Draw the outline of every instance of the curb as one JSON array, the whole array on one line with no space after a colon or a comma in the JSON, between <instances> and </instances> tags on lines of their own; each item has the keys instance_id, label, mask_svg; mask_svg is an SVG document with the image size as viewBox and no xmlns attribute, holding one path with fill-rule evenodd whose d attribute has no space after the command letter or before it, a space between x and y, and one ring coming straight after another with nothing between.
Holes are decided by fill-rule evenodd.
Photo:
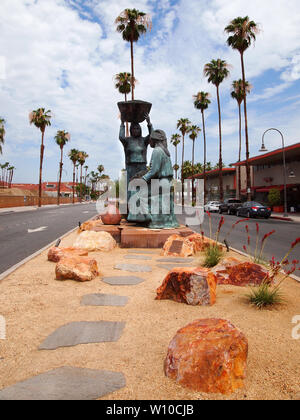
<instances>
[{"instance_id":1,"label":"curb","mask_svg":"<svg viewBox=\"0 0 300 420\"><path fill-rule=\"evenodd\" d=\"M13 208L6 207L8 208L0 208L0 217L2 214L5 215L9 214L25 212L36 211L39 209L43 209L48 208L53 209L57 208L61 208L64 206L92 204L91 202L85 202L81 203L77 203L71 204L73 203L67 204L62 204L58 206L57 204L49 205L45 205L39 208L40 207L32 206L28 206L26 209L26 206L15 207L19 210L9 210Z\"/></svg>"},{"instance_id":2,"label":"curb","mask_svg":"<svg viewBox=\"0 0 300 420\"><path fill-rule=\"evenodd\" d=\"M38 256L46 250L56 244L56 243L58 239L63 239L67 236L74 232L79 228L77 227L74 228L58 238L54 241L39 250L31 255L27 257L4 272L5 273L0 274L0 284L4 281L7 276L11 274L19 268L34 258Z\"/></svg>"},{"instance_id":3,"label":"curb","mask_svg":"<svg viewBox=\"0 0 300 420\"><path fill-rule=\"evenodd\" d=\"M284 221L289 221L293 222L294 220L292 218L286 217L275 216L271 216L271 219L283 220Z\"/></svg>"}]
</instances>

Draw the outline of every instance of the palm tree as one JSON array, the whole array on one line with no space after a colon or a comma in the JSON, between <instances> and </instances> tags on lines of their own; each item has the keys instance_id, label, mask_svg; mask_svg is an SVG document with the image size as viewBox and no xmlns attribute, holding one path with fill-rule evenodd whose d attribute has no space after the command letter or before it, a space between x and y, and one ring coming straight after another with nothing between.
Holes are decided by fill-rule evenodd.
<instances>
[{"instance_id":1,"label":"palm tree","mask_svg":"<svg viewBox=\"0 0 300 420\"><path fill-rule=\"evenodd\" d=\"M238 162L242 161L241 160L242 137L241 130L242 121L241 116L241 105L245 98L244 87L243 81L240 78L238 81L234 81L232 84L233 91L231 93L232 98L236 100L238 105L239 113L239 157ZM241 192L241 168L242 167L238 166L238 198L240 198ZM251 89L251 86L247 80L245 84L246 88L246 94L250 93Z\"/></svg>"},{"instance_id":2,"label":"palm tree","mask_svg":"<svg viewBox=\"0 0 300 420\"><path fill-rule=\"evenodd\" d=\"M73 205L75 202L75 177L76 167L78 160L79 150L75 149L71 149L71 150L68 155L73 164L73 201L72 199Z\"/></svg>"},{"instance_id":3,"label":"palm tree","mask_svg":"<svg viewBox=\"0 0 300 420\"><path fill-rule=\"evenodd\" d=\"M101 163L97 168L98 171L100 175L101 177L101 175L104 171L105 169L103 165Z\"/></svg>"},{"instance_id":4,"label":"palm tree","mask_svg":"<svg viewBox=\"0 0 300 420\"><path fill-rule=\"evenodd\" d=\"M181 132L182 136L182 166L181 171L182 191L182 206L184 206L184 176L183 171L184 159L185 145L184 140L185 142L185 136L190 130L191 121L187 118L182 118L178 120L177 125L177 130L178 128Z\"/></svg>"},{"instance_id":5,"label":"palm tree","mask_svg":"<svg viewBox=\"0 0 300 420\"><path fill-rule=\"evenodd\" d=\"M178 168L179 170L178 161L178 153L177 147L180 143L181 136L178 134L173 134L171 138L171 143L175 148L175 163L174 167L176 179L178 179Z\"/></svg>"},{"instance_id":6,"label":"palm tree","mask_svg":"<svg viewBox=\"0 0 300 420\"><path fill-rule=\"evenodd\" d=\"M190 128L190 136L189 136L193 143L192 152L192 200L193 202L195 197L194 186L194 170L195 146L195 141L198 136L199 132L201 132L201 128L196 125L192 125Z\"/></svg>"},{"instance_id":7,"label":"palm tree","mask_svg":"<svg viewBox=\"0 0 300 420\"><path fill-rule=\"evenodd\" d=\"M244 92L246 93L246 81L244 61L244 55L245 51L249 48L252 42L256 40L256 35L259 31L259 27L254 21L250 21L249 17L248 16L244 17L238 17L232 20L229 25L225 28L225 32L230 35L227 40L227 44L234 49L239 51L241 59L242 76ZM248 132L247 109L247 105L246 96L245 94L244 103L245 129L246 151L246 162L247 184L247 198L249 202L251 199L251 177L249 161L249 141Z\"/></svg>"},{"instance_id":8,"label":"palm tree","mask_svg":"<svg viewBox=\"0 0 300 420\"><path fill-rule=\"evenodd\" d=\"M216 86L217 94L218 107L219 121L219 191L220 199L222 202L224 197L223 184L223 175L222 166L223 168L222 159L222 139L221 116L221 111L220 102L219 87L222 82L228 77L230 73L226 61L219 59L213 60L205 65L204 70L204 75L208 78L208 82L213 84Z\"/></svg>"},{"instance_id":9,"label":"palm tree","mask_svg":"<svg viewBox=\"0 0 300 420\"><path fill-rule=\"evenodd\" d=\"M82 199L82 189L83 173L82 175L83 169L83 165L85 164L86 160L89 156L86 152L82 151L79 152L78 160L80 167L80 202Z\"/></svg>"},{"instance_id":10,"label":"palm tree","mask_svg":"<svg viewBox=\"0 0 300 420\"><path fill-rule=\"evenodd\" d=\"M88 178L87 172L88 168L89 168L87 164L84 168L85 170L85 179L84 184L86 187L87 176Z\"/></svg>"},{"instance_id":11,"label":"palm tree","mask_svg":"<svg viewBox=\"0 0 300 420\"><path fill-rule=\"evenodd\" d=\"M51 126L51 112L50 110L46 111L43 107L38 109L33 111L29 114L29 118L30 124L34 124L37 128L41 130L42 135L40 155L40 160L39 183L39 199L38 206L41 207L42 187L42 172L44 152L44 138L45 130L47 126Z\"/></svg>"},{"instance_id":12,"label":"palm tree","mask_svg":"<svg viewBox=\"0 0 300 420\"><path fill-rule=\"evenodd\" d=\"M61 153L60 163L59 168L59 179L57 197L57 205L60 205L60 198L61 182L63 166L63 149L64 147L70 139L70 134L64 131L60 130L61 131L58 131L55 137L56 144L60 147Z\"/></svg>"},{"instance_id":13,"label":"palm tree","mask_svg":"<svg viewBox=\"0 0 300 420\"><path fill-rule=\"evenodd\" d=\"M132 100L134 100L135 77L134 76L134 64L133 43L138 41L141 35L146 33L148 29L151 30L151 20L150 16L145 13L135 9L125 9L117 18L115 22L117 26L117 32L122 33L123 40L130 42L131 46L131 80L132 96Z\"/></svg>"},{"instance_id":14,"label":"palm tree","mask_svg":"<svg viewBox=\"0 0 300 420\"><path fill-rule=\"evenodd\" d=\"M9 173L9 177L8 186L10 189L12 185L13 175L14 177L14 172L16 168L12 166L11 165L8 169Z\"/></svg>"},{"instance_id":15,"label":"palm tree","mask_svg":"<svg viewBox=\"0 0 300 420\"><path fill-rule=\"evenodd\" d=\"M131 85L132 81L131 77L131 73L125 72L121 73L119 73L114 77L115 83L115 88L118 89L119 93L124 94L125 96L125 102L127 102L127 96L131 91ZM128 123L126 120L126 135L128 138L129 134L129 132ZM134 86L136 82L136 79L134 79Z\"/></svg>"},{"instance_id":16,"label":"palm tree","mask_svg":"<svg viewBox=\"0 0 300 420\"><path fill-rule=\"evenodd\" d=\"M0 153L1 155L3 151L2 146L4 144L5 140L5 121L4 119L0 117Z\"/></svg>"},{"instance_id":17,"label":"palm tree","mask_svg":"<svg viewBox=\"0 0 300 420\"><path fill-rule=\"evenodd\" d=\"M204 164L203 168L204 188L204 203L206 203L206 161L207 157L206 146L206 136L205 123L204 112L208 107L211 102L209 98L212 96L208 93L202 91L197 93L198 94L193 96L194 100L194 107L201 110L202 118L203 133L204 143Z\"/></svg>"}]
</instances>

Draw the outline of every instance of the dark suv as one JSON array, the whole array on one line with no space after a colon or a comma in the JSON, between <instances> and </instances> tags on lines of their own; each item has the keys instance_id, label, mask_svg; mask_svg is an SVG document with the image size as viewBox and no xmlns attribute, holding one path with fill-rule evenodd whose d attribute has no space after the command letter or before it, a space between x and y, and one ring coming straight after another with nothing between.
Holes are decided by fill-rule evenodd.
<instances>
[{"instance_id":1,"label":"dark suv","mask_svg":"<svg viewBox=\"0 0 300 420\"><path fill-rule=\"evenodd\" d=\"M242 206L242 204L241 200L230 198L231 199L226 199L222 204L221 202L219 209L219 213L221 214L224 212L228 212L226 213L230 215L232 214L236 214L237 208L238 208Z\"/></svg>"}]
</instances>

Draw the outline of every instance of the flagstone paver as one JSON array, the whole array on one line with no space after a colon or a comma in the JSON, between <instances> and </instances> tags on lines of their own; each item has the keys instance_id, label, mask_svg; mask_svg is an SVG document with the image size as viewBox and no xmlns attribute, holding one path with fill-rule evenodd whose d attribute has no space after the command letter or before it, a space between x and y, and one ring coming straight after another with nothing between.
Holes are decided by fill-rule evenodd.
<instances>
[{"instance_id":1,"label":"flagstone paver","mask_svg":"<svg viewBox=\"0 0 300 420\"><path fill-rule=\"evenodd\" d=\"M104 294L91 294L89 295L83 296L81 303L82 306L124 306L128 303L129 299L129 298L125 296L121 296Z\"/></svg>"},{"instance_id":2,"label":"flagstone paver","mask_svg":"<svg viewBox=\"0 0 300 420\"><path fill-rule=\"evenodd\" d=\"M152 267L147 265L128 264L116 264L114 267L114 269L123 271L132 272L152 272Z\"/></svg>"},{"instance_id":3,"label":"flagstone paver","mask_svg":"<svg viewBox=\"0 0 300 420\"><path fill-rule=\"evenodd\" d=\"M152 257L148 256L138 255L129 254L131 255L127 255L123 257L126 259L130 259L143 260L147 261L152 260Z\"/></svg>"},{"instance_id":4,"label":"flagstone paver","mask_svg":"<svg viewBox=\"0 0 300 420\"><path fill-rule=\"evenodd\" d=\"M40 346L39 350L54 350L61 347L70 347L82 344L109 342L114 342L119 340L125 326L125 322L118 322L103 321L99 322L75 322L62 326L49 336Z\"/></svg>"},{"instance_id":5,"label":"flagstone paver","mask_svg":"<svg viewBox=\"0 0 300 420\"><path fill-rule=\"evenodd\" d=\"M194 262L194 259L192 258L182 258L171 257L167 258L163 258L157 259L157 262L170 263L190 263Z\"/></svg>"},{"instance_id":6,"label":"flagstone paver","mask_svg":"<svg viewBox=\"0 0 300 420\"><path fill-rule=\"evenodd\" d=\"M194 267L196 266L193 264L160 264L156 266L159 268L162 268L167 270L169 271L175 268Z\"/></svg>"},{"instance_id":7,"label":"flagstone paver","mask_svg":"<svg viewBox=\"0 0 300 420\"><path fill-rule=\"evenodd\" d=\"M118 372L84 369L69 367L61 367L19 383L0 391L0 400L74 400L94 400L120 389L126 386L126 380L123 374Z\"/></svg>"},{"instance_id":8,"label":"flagstone paver","mask_svg":"<svg viewBox=\"0 0 300 420\"><path fill-rule=\"evenodd\" d=\"M129 249L127 252L130 254L156 254L161 251L159 250L154 249L152 250L137 250Z\"/></svg>"},{"instance_id":9,"label":"flagstone paver","mask_svg":"<svg viewBox=\"0 0 300 420\"><path fill-rule=\"evenodd\" d=\"M141 283L145 281L144 279L138 277L132 276L114 276L116 277L111 277L103 278L102 281L108 284L113 285L136 285Z\"/></svg>"}]
</instances>

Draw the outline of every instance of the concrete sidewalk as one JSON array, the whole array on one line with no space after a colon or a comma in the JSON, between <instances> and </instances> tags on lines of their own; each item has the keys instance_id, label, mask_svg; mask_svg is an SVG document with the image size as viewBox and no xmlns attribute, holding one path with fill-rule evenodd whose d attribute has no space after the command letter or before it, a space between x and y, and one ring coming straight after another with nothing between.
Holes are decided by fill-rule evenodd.
<instances>
[{"instance_id":1,"label":"concrete sidewalk","mask_svg":"<svg viewBox=\"0 0 300 420\"><path fill-rule=\"evenodd\" d=\"M37 206L21 206L21 207L1 208L0 209L0 214L3 213L7 214L8 213L14 213L32 211L37 210L40 208ZM80 203L76 203L72 204L73 203L64 204L60 204L59 206L56 204L47 205L43 205L40 209L49 208L59 208L63 206L81 205L86 204L90 204L93 202L84 202Z\"/></svg>"},{"instance_id":2,"label":"concrete sidewalk","mask_svg":"<svg viewBox=\"0 0 300 420\"><path fill-rule=\"evenodd\" d=\"M276 213L272 213L272 214L271 218L274 219L280 220L293 221L299 223L300 223L300 213L289 213L287 218L286 216L285 218L284 214Z\"/></svg>"}]
</instances>

